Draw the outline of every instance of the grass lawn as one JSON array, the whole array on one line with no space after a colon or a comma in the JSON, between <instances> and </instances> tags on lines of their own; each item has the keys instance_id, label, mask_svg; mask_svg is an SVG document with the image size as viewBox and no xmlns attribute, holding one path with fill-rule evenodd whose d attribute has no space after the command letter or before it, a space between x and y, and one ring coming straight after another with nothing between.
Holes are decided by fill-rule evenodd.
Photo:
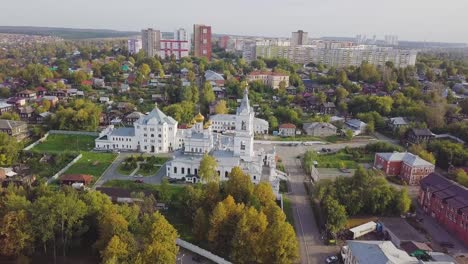
<instances>
[{"instance_id":1,"label":"grass lawn","mask_svg":"<svg viewBox=\"0 0 468 264\"><path fill-rule=\"evenodd\" d=\"M68 169L64 174L88 174L94 176L93 181L97 180L109 166L114 160L117 156L117 154L109 153L82 152L82 158Z\"/></svg>"},{"instance_id":2,"label":"grass lawn","mask_svg":"<svg viewBox=\"0 0 468 264\"><path fill-rule=\"evenodd\" d=\"M286 219L294 228L294 221L293 214L294 214L291 202L286 196L283 196L283 203L284 211L286 215Z\"/></svg>"},{"instance_id":3,"label":"grass lawn","mask_svg":"<svg viewBox=\"0 0 468 264\"><path fill-rule=\"evenodd\" d=\"M137 172L136 174L141 174L143 176L152 176L156 175L159 170L161 167L161 165L153 165L149 170L146 168L140 168Z\"/></svg>"},{"instance_id":4,"label":"grass lawn","mask_svg":"<svg viewBox=\"0 0 468 264\"><path fill-rule=\"evenodd\" d=\"M315 159L318 163L317 168L340 168L343 163L346 168L353 169L358 167L358 163L362 163L371 162L374 157L370 154L362 154L359 158L355 158L350 154L348 154L343 151L338 152L329 154L317 154Z\"/></svg>"},{"instance_id":5,"label":"grass lawn","mask_svg":"<svg viewBox=\"0 0 468 264\"><path fill-rule=\"evenodd\" d=\"M135 180L111 180L106 182L105 182L103 186L106 187L112 187L125 189L135 191L149 191L155 193L157 193L160 187L160 185L149 184L143 183L137 183L133 181ZM169 184L169 192L172 197L176 197L174 195L178 196L179 195L184 191L184 186L182 185L175 185Z\"/></svg>"},{"instance_id":6,"label":"grass lawn","mask_svg":"<svg viewBox=\"0 0 468 264\"><path fill-rule=\"evenodd\" d=\"M136 167L127 168L127 170L125 167L123 163L122 163L118 166L117 171L118 172L123 175L127 175L127 176L131 174L136 168Z\"/></svg>"},{"instance_id":7,"label":"grass lawn","mask_svg":"<svg viewBox=\"0 0 468 264\"><path fill-rule=\"evenodd\" d=\"M43 152L55 153L68 151L71 152L89 151L93 149L95 144L95 138L97 138L93 136L81 135L69 135L57 134L53 134L48 136L48 138L44 142L40 143L33 148L32 151Z\"/></svg>"}]
</instances>

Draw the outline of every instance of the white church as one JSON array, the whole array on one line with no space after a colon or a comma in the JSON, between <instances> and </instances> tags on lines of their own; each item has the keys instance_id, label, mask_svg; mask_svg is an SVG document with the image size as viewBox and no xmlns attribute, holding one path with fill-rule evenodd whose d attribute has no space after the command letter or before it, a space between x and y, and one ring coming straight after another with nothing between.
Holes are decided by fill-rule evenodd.
<instances>
[{"instance_id":1,"label":"white church","mask_svg":"<svg viewBox=\"0 0 468 264\"><path fill-rule=\"evenodd\" d=\"M101 132L95 143L95 149L100 150L111 150L134 151L150 153L173 153L173 159L166 164L166 175L171 178L180 179L194 183L200 181L198 170L203 155L207 153L214 157L219 165L217 169L221 180L227 180L232 169L237 166L250 175L253 182L268 181L277 193L279 189L279 179L285 177L284 173L276 169L276 154L274 150L267 152L262 149L254 149L254 133L260 129L258 124L248 98L248 91L246 90L240 106L237 110L236 115L226 115L232 123L229 129L222 129L223 134L213 130L213 121L209 120L205 122L205 118L200 113L196 115L190 124L179 129L177 121L166 115L156 107L150 113L139 118L132 127L117 128L110 126ZM261 127L265 126L262 121Z\"/></svg>"}]
</instances>

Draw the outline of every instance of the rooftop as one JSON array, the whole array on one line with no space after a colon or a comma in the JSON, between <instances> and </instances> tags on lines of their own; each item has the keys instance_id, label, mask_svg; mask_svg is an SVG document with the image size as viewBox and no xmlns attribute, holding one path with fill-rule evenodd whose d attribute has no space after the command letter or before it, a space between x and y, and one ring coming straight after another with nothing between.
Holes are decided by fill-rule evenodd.
<instances>
[{"instance_id":1,"label":"rooftop","mask_svg":"<svg viewBox=\"0 0 468 264\"><path fill-rule=\"evenodd\" d=\"M21 126L26 125L26 122L20 121L14 121L10 120L0 119L0 129L10 129Z\"/></svg>"},{"instance_id":2,"label":"rooftop","mask_svg":"<svg viewBox=\"0 0 468 264\"><path fill-rule=\"evenodd\" d=\"M281 129L294 129L297 127L293 124L289 123L286 123L282 124L278 127Z\"/></svg>"},{"instance_id":3,"label":"rooftop","mask_svg":"<svg viewBox=\"0 0 468 264\"><path fill-rule=\"evenodd\" d=\"M434 166L433 164L423 159L418 156L408 152L387 152L385 153L377 153L377 156L378 155L387 161L401 161L408 165L413 166Z\"/></svg>"},{"instance_id":4,"label":"rooftop","mask_svg":"<svg viewBox=\"0 0 468 264\"><path fill-rule=\"evenodd\" d=\"M123 128L119 128L112 130L111 135L112 136L126 136L130 137L131 136L135 136L135 129L132 127L121 127Z\"/></svg>"},{"instance_id":5,"label":"rooftop","mask_svg":"<svg viewBox=\"0 0 468 264\"><path fill-rule=\"evenodd\" d=\"M364 264L374 264L378 263L389 264L403 264L418 263L417 259L408 255L405 251L396 248L396 247L392 242L388 241L358 241L349 240L347 243L349 249L357 261L357 263Z\"/></svg>"}]
</instances>

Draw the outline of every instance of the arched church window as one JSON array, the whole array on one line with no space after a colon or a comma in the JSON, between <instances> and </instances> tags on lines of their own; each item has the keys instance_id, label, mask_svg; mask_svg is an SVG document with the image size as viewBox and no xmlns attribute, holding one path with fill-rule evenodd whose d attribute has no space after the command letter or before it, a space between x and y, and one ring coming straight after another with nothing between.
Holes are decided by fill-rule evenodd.
<instances>
[{"instance_id":1,"label":"arched church window","mask_svg":"<svg viewBox=\"0 0 468 264\"><path fill-rule=\"evenodd\" d=\"M244 121L242 121L242 125L241 129L244 130L246 130L246 122Z\"/></svg>"},{"instance_id":2,"label":"arched church window","mask_svg":"<svg viewBox=\"0 0 468 264\"><path fill-rule=\"evenodd\" d=\"M245 150L246 148L245 142L243 141L241 141L241 148L240 146L241 150Z\"/></svg>"}]
</instances>

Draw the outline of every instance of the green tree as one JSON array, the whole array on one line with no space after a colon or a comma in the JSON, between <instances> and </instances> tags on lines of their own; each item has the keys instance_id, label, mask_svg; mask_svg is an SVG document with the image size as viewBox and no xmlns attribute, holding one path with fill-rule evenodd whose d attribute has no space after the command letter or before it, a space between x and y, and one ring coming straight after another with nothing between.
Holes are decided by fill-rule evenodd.
<instances>
[{"instance_id":1,"label":"green tree","mask_svg":"<svg viewBox=\"0 0 468 264\"><path fill-rule=\"evenodd\" d=\"M33 245L34 239L33 230L31 225L32 223L31 219L29 219L26 210L20 210L18 211L11 211L5 214L1 222L0 231L0 245L2 245L0 248L0 254L7 256L17 256L23 252L27 251L31 251Z\"/></svg>"},{"instance_id":2,"label":"green tree","mask_svg":"<svg viewBox=\"0 0 468 264\"><path fill-rule=\"evenodd\" d=\"M202 181L207 182L205 183L212 182L219 182L219 176L217 172L217 169L218 165L214 157L208 154L204 154L204 155L200 163L200 167L199 168L198 173Z\"/></svg>"},{"instance_id":3,"label":"green tree","mask_svg":"<svg viewBox=\"0 0 468 264\"><path fill-rule=\"evenodd\" d=\"M144 78L147 78L149 75L151 71L151 69L149 65L144 63L139 66L138 71L142 74Z\"/></svg>"},{"instance_id":4,"label":"green tree","mask_svg":"<svg viewBox=\"0 0 468 264\"><path fill-rule=\"evenodd\" d=\"M468 187L468 174L462 169L457 169L455 172L455 177L456 181L466 187Z\"/></svg>"},{"instance_id":5,"label":"green tree","mask_svg":"<svg viewBox=\"0 0 468 264\"><path fill-rule=\"evenodd\" d=\"M1 132L0 133L0 166L10 166L14 164L18 159L21 147L21 144L14 138L5 133Z\"/></svg>"},{"instance_id":6,"label":"green tree","mask_svg":"<svg viewBox=\"0 0 468 264\"><path fill-rule=\"evenodd\" d=\"M227 114L228 112L227 104L225 100L222 100L218 101L218 102L215 107L215 113L218 114Z\"/></svg>"},{"instance_id":7,"label":"green tree","mask_svg":"<svg viewBox=\"0 0 468 264\"><path fill-rule=\"evenodd\" d=\"M203 209L202 208L198 208L195 214L195 215L193 223L193 231L196 241L200 242L205 241L207 232L208 232L208 218Z\"/></svg>"},{"instance_id":8,"label":"green tree","mask_svg":"<svg viewBox=\"0 0 468 264\"><path fill-rule=\"evenodd\" d=\"M127 249L128 246L126 242L122 241L118 236L113 236L109 242L106 247L101 253L102 258L102 262L106 264L123 263L128 259L128 255L129 253Z\"/></svg>"},{"instance_id":9,"label":"green tree","mask_svg":"<svg viewBox=\"0 0 468 264\"><path fill-rule=\"evenodd\" d=\"M437 163L436 162L436 160L433 154L433 153L427 151L422 145L415 144L411 146L410 145L409 151L414 154L419 156L421 158L433 164Z\"/></svg>"},{"instance_id":10,"label":"green tree","mask_svg":"<svg viewBox=\"0 0 468 264\"><path fill-rule=\"evenodd\" d=\"M345 131L345 137L347 140L351 140L354 136L353 131L348 129Z\"/></svg>"},{"instance_id":11,"label":"green tree","mask_svg":"<svg viewBox=\"0 0 468 264\"><path fill-rule=\"evenodd\" d=\"M260 260L265 257L263 252L266 247L260 246L264 244L263 238L268 224L266 216L262 212L258 212L254 207L250 207L244 213L237 224L236 231L233 238L233 242L231 254L231 259L236 263L256 263L261 262Z\"/></svg>"},{"instance_id":12,"label":"green tree","mask_svg":"<svg viewBox=\"0 0 468 264\"><path fill-rule=\"evenodd\" d=\"M162 202L166 202L170 201L170 189L169 182L166 178L164 179L163 179L159 189L158 192L158 197Z\"/></svg>"},{"instance_id":13,"label":"green tree","mask_svg":"<svg viewBox=\"0 0 468 264\"><path fill-rule=\"evenodd\" d=\"M293 227L288 223L284 221L278 221L269 225L264 237L265 245L270 245L265 247L265 254L263 258L263 263L282 263L287 264L292 263L296 263L299 256L299 250L298 241L295 234Z\"/></svg>"},{"instance_id":14,"label":"green tree","mask_svg":"<svg viewBox=\"0 0 468 264\"><path fill-rule=\"evenodd\" d=\"M346 210L344 206L339 204L338 201L332 198L326 198L324 203L324 207L326 219L326 227L330 232L335 233L336 233L341 230L346 226L347 221L347 217Z\"/></svg>"},{"instance_id":15,"label":"green tree","mask_svg":"<svg viewBox=\"0 0 468 264\"><path fill-rule=\"evenodd\" d=\"M203 95L203 102L208 105L209 104L215 101L216 98L211 85L209 82L205 82L202 93Z\"/></svg>"},{"instance_id":16,"label":"green tree","mask_svg":"<svg viewBox=\"0 0 468 264\"><path fill-rule=\"evenodd\" d=\"M252 196L254 190L254 186L251 180L249 175L245 174L240 167L234 167L231 171L229 175L229 179L226 183L225 188L226 194L230 195L234 198L236 202L241 203L247 204L250 200Z\"/></svg>"},{"instance_id":17,"label":"green tree","mask_svg":"<svg viewBox=\"0 0 468 264\"><path fill-rule=\"evenodd\" d=\"M399 214L403 214L408 212L411 206L411 198L409 197L407 188L403 188L403 189L398 192L400 193L396 196L397 198L397 206L398 212Z\"/></svg>"},{"instance_id":18,"label":"green tree","mask_svg":"<svg viewBox=\"0 0 468 264\"><path fill-rule=\"evenodd\" d=\"M191 85L192 97L192 101L194 104L198 104L199 102L199 88L195 85Z\"/></svg>"},{"instance_id":19,"label":"green tree","mask_svg":"<svg viewBox=\"0 0 468 264\"><path fill-rule=\"evenodd\" d=\"M5 112L1 114L0 119L9 120L18 121L20 120L20 116L16 113L9 112Z\"/></svg>"},{"instance_id":20,"label":"green tree","mask_svg":"<svg viewBox=\"0 0 468 264\"><path fill-rule=\"evenodd\" d=\"M151 224L149 228L149 232L144 240L145 241L142 252L139 255L139 259L144 263L166 264L167 263L176 263L176 257L179 249L176 244L176 240L178 236L177 232L162 215L158 211L152 215Z\"/></svg>"}]
</instances>

